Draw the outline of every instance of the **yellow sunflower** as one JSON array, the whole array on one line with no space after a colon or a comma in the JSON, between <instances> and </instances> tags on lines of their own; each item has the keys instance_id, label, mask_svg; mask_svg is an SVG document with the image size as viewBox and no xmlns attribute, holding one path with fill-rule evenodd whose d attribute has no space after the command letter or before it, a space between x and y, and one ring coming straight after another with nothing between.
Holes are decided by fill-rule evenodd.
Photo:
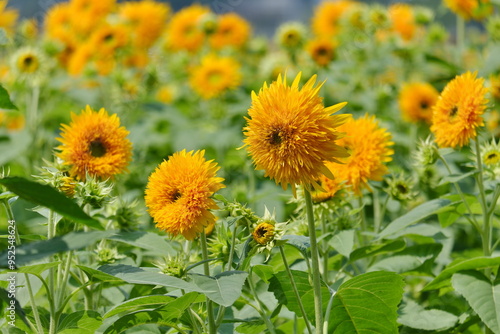
<instances>
[{"instance_id":1,"label":"yellow sunflower","mask_svg":"<svg viewBox=\"0 0 500 334\"><path fill-rule=\"evenodd\" d=\"M333 179L325 176L326 175L321 175L318 181L323 189L321 190L315 191L311 194L312 198L315 203L323 202L333 198L338 194L340 190L344 189L345 184L345 180L340 180L336 175ZM326 164L327 168L329 165L335 163L327 162Z\"/></svg>"},{"instance_id":2,"label":"yellow sunflower","mask_svg":"<svg viewBox=\"0 0 500 334\"><path fill-rule=\"evenodd\" d=\"M184 50L195 52L202 46L205 39L205 34L199 24L199 20L206 14L210 12L209 8L195 4L178 11L171 19L167 29L167 47L173 51Z\"/></svg>"},{"instance_id":3,"label":"yellow sunflower","mask_svg":"<svg viewBox=\"0 0 500 334\"><path fill-rule=\"evenodd\" d=\"M87 175L104 179L111 178L115 175L126 171L131 158L131 151L132 147L131 143L127 138L128 132L124 127L120 127L120 121L116 114L109 116L106 110L103 108L96 112L88 106L79 116L71 112L71 117L72 121L69 126L63 123L61 137L56 139L63 144L58 147L59 153L55 154L63 160L65 165L70 165L70 175L81 180L85 180Z\"/></svg>"},{"instance_id":4,"label":"yellow sunflower","mask_svg":"<svg viewBox=\"0 0 500 334\"><path fill-rule=\"evenodd\" d=\"M144 0L139 2L127 2L120 5L119 15L121 16L130 27L130 31L134 45L140 48L148 48L152 46L155 41L159 38L166 24L167 18L170 12L170 8L167 4L148 0Z\"/></svg>"},{"instance_id":5,"label":"yellow sunflower","mask_svg":"<svg viewBox=\"0 0 500 334\"><path fill-rule=\"evenodd\" d=\"M331 37L337 34L339 30L339 25L341 17L345 13L354 6L358 4L356 1L344 0L338 1L326 1L317 6L314 12L312 19L312 29L315 34L319 36Z\"/></svg>"},{"instance_id":6,"label":"yellow sunflower","mask_svg":"<svg viewBox=\"0 0 500 334\"><path fill-rule=\"evenodd\" d=\"M318 38L310 41L307 45L307 50L310 56L314 61L317 65L325 67L335 58L335 43L329 39L325 38Z\"/></svg>"},{"instance_id":7,"label":"yellow sunflower","mask_svg":"<svg viewBox=\"0 0 500 334\"><path fill-rule=\"evenodd\" d=\"M149 212L156 224L157 228L161 229L174 236L181 234L188 240L193 240L197 234L202 232L205 227L215 223L216 217L209 211L219 208L211 197L218 190L225 187L222 183L225 179L215 176L220 167L212 160L206 161L204 157L204 151L189 152L183 151L172 154L168 160L164 160L149 177L145 195L145 201Z\"/></svg>"},{"instance_id":8,"label":"yellow sunflower","mask_svg":"<svg viewBox=\"0 0 500 334\"><path fill-rule=\"evenodd\" d=\"M347 158L339 159L343 164L333 163L327 163L327 166L338 182L345 182L346 187L350 187L356 195L360 195L363 188L369 189L368 180L380 181L384 175L388 173L388 169L385 163L391 161L394 151L389 147L393 145L391 139L391 135L386 129L379 127L378 123L374 116L365 115L364 117L357 119L351 118L339 127L338 131L345 133L345 136L337 141L337 144L347 149L350 154Z\"/></svg>"},{"instance_id":9,"label":"yellow sunflower","mask_svg":"<svg viewBox=\"0 0 500 334\"><path fill-rule=\"evenodd\" d=\"M122 48L126 46L128 41L128 32L125 26L121 25L115 25L103 24L98 28L94 30L89 39L90 48L100 51L96 53L99 58L113 56L116 50Z\"/></svg>"},{"instance_id":10,"label":"yellow sunflower","mask_svg":"<svg viewBox=\"0 0 500 334\"><path fill-rule=\"evenodd\" d=\"M303 87L299 90L300 72L293 82L291 86L287 86L286 75L283 79L280 74L277 80L269 85L265 82L258 95L252 92L252 105L249 110L249 118L245 117L247 124L244 128L244 143L258 170L265 170L265 175L273 179L285 189L290 183L295 196L296 184L301 184L308 188L312 185L316 188L320 188L317 181L322 174L331 175L325 165L325 161L337 161L336 158L348 156L347 151L336 143L340 136L336 128L346 120L347 115L332 116L333 113L341 109L346 103L341 103L325 109L322 99L318 94L322 84L315 87L316 75L310 78Z\"/></svg>"},{"instance_id":11,"label":"yellow sunflower","mask_svg":"<svg viewBox=\"0 0 500 334\"><path fill-rule=\"evenodd\" d=\"M414 36L417 28L412 7L410 5L402 3L397 3L390 6L388 10L389 16L392 23L392 31L393 31L400 35L403 40L407 41L411 40Z\"/></svg>"},{"instance_id":12,"label":"yellow sunflower","mask_svg":"<svg viewBox=\"0 0 500 334\"><path fill-rule=\"evenodd\" d=\"M468 72L456 77L446 85L433 109L433 114L431 130L434 134L436 143L441 147L454 147L467 145L470 139L476 137L476 128L480 126L484 125L483 116L488 100L486 96L488 89L484 87L484 78L476 78L477 73Z\"/></svg>"},{"instance_id":13,"label":"yellow sunflower","mask_svg":"<svg viewBox=\"0 0 500 334\"><path fill-rule=\"evenodd\" d=\"M493 8L489 0L444 0L445 5L453 12L467 20L473 19L480 20L484 18L489 16L492 12Z\"/></svg>"},{"instance_id":14,"label":"yellow sunflower","mask_svg":"<svg viewBox=\"0 0 500 334\"><path fill-rule=\"evenodd\" d=\"M4 28L7 32L12 32L18 18L19 14L17 10L9 9L6 8L8 3L8 0L0 0L0 28Z\"/></svg>"},{"instance_id":15,"label":"yellow sunflower","mask_svg":"<svg viewBox=\"0 0 500 334\"><path fill-rule=\"evenodd\" d=\"M287 49L291 49L292 50L301 47L304 43L306 39L306 33L307 29L302 23L298 22L291 22L280 25L276 32L275 36L275 40L277 44Z\"/></svg>"},{"instance_id":16,"label":"yellow sunflower","mask_svg":"<svg viewBox=\"0 0 500 334\"><path fill-rule=\"evenodd\" d=\"M439 93L433 86L428 83L420 82L413 83L408 83L404 84L399 94L399 106L405 120L412 122L424 121L430 123L432 119L432 109L439 97Z\"/></svg>"},{"instance_id":17,"label":"yellow sunflower","mask_svg":"<svg viewBox=\"0 0 500 334\"><path fill-rule=\"evenodd\" d=\"M249 23L240 16L234 13L228 13L219 16L217 26L215 32L210 37L210 44L215 49L220 49L229 46L239 48L243 46L249 39L251 30Z\"/></svg>"},{"instance_id":18,"label":"yellow sunflower","mask_svg":"<svg viewBox=\"0 0 500 334\"><path fill-rule=\"evenodd\" d=\"M68 46L73 47L77 44L74 32L72 26L72 15L71 8L68 3L60 3L51 7L48 11L45 17L44 22L45 27L44 31L50 39L54 39Z\"/></svg>"},{"instance_id":19,"label":"yellow sunflower","mask_svg":"<svg viewBox=\"0 0 500 334\"><path fill-rule=\"evenodd\" d=\"M239 85L241 81L240 65L233 58L227 57L219 57L210 53L202 59L200 65L193 67L190 71L190 76L189 81L192 88L204 99L210 99L218 96L229 89L233 89Z\"/></svg>"}]
</instances>

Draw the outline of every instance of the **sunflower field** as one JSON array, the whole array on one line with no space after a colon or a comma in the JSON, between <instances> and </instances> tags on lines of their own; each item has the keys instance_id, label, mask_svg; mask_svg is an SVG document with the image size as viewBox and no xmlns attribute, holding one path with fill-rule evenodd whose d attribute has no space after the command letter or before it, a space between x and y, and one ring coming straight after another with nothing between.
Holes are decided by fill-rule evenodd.
<instances>
[{"instance_id":1,"label":"sunflower field","mask_svg":"<svg viewBox=\"0 0 500 334\"><path fill-rule=\"evenodd\" d=\"M319 1L307 22L285 22L269 37L259 36L250 22L234 10L244 0L214 1L173 10L169 3L156 1L70 0L50 5L42 18L24 19L4 0L0 2L0 329L3 334L228 333L386 334L397 333L500 333L500 108L500 0L435 0L429 8L405 2L385 4L342 0Z\"/></svg>"}]
</instances>

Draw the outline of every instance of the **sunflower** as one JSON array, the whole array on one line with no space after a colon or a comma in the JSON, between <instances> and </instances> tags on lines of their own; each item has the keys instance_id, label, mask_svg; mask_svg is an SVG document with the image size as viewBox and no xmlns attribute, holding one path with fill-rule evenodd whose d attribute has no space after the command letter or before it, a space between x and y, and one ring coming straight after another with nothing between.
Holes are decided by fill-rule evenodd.
<instances>
[{"instance_id":1,"label":"sunflower","mask_svg":"<svg viewBox=\"0 0 500 334\"><path fill-rule=\"evenodd\" d=\"M99 50L98 55L99 58L113 56L117 50L126 46L128 41L128 31L124 25L115 25L103 24L98 28L94 30L89 39L90 48L92 48L95 50Z\"/></svg>"},{"instance_id":2,"label":"sunflower","mask_svg":"<svg viewBox=\"0 0 500 334\"><path fill-rule=\"evenodd\" d=\"M417 28L412 7L410 5L402 3L397 3L390 6L388 10L389 16L392 23L392 30L401 36L403 40L407 41L411 40L414 36Z\"/></svg>"},{"instance_id":3,"label":"sunflower","mask_svg":"<svg viewBox=\"0 0 500 334\"><path fill-rule=\"evenodd\" d=\"M96 112L88 106L79 116L71 112L71 117L72 121L70 126L63 124L61 128L61 138L56 139L62 143L57 149L61 151L56 155L63 160L65 165L71 166L70 171L71 176L81 180L85 180L87 175L104 179L111 178L115 175L126 171L127 166L131 159L131 142L126 138L129 132L124 127L120 127L120 121L116 114L109 116L106 110L103 108Z\"/></svg>"},{"instance_id":4,"label":"sunflower","mask_svg":"<svg viewBox=\"0 0 500 334\"><path fill-rule=\"evenodd\" d=\"M336 143L340 135L335 129L346 120L347 115L332 116L333 113L341 109L346 103L338 104L325 109L322 98L317 95L322 85L315 87L316 75L310 78L300 90L299 83L302 73L298 73L291 86L287 86L286 75L283 79L280 74L277 80L269 85L265 82L258 95L252 92L252 105L249 110L249 118L245 117L247 124L244 128L244 143L258 170L265 170L265 175L273 179L285 189L290 183L295 196L296 190L296 184L301 184L308 188L312 185L316 188L320 188L317 181L322 174L331 175L325 165L325 161L337 161L336 158L348 156L347 151Z\"/></svg>"},{"instance_id":5,"label":"sunflower","mask_svg":"<svg viewBox=\"0 0 500 334\"><path fill-rule=\"evenodd\" d=\"M210 53L202 59L200 65L196 66L190 70L190 77L189 81L192 88L204 99L210 99L220 95L227 90L235 88L240 84L241 80L240 65L233 58L227 57L219 57Z\"/></svg>"},{"instance_id":6,"label":"sunflower","mask_svg":"<svg viewBox=\"0 0 500 334\"><path fill-rule=\"evenodd\" d=\"M221 182L225 179L215 176L220 167L212 160L206 161L204 157L204 151L189 152L183 151L172 154L168 160L164 160L149 177L145 195L145 201L149 212L156 224L157 228L161 229L174 236L181 234L188 240L192 240L208 226L216 221L216 217L209 210L219 208L211 197L218 190L225 187Z\"/></svg>"},{"instance_id":7,"label":"sunflower","mask_svg":"<svg viewBox=\"0 0 500 334\"><path fill-rule=\"evenodd\" d=\"M350 154L347 158L339 159L343 164L333 163L328 163L327 166L331 172L339 182L345 182L346 187L350 187L356 195L360 195L363 188L369 189L368 180L380 181L384 175L388 173L388 169L385 163L391 161L394 151L389 147L393 145L390 134L386 129L379 127L378 123L374 116L365 115L364 117L357 119L351 118L339 127L338 131L345 133L345 137L338 140L337 144L347 149Z\"/></svg>"},{"instance_id":8,"label":"sunflower","mask_svg":"<svg viewBox=\"0 0 500 334\"><path fill-rule=\"evenodd\" d=\"M205 39L205 35L199 24L200 19L206 14L211 12L207 7L195 4L178 11L172 18L167 29L167 47L173 51L184 50L195 52L201 47Z\"/></svg>"},{"instance_id":9,"label":"sunflower","mask_svg":"<svg viewBox=\"0 0 500 334\"><path fill-rule=\"evenodd\" d=\"M34 84L39 84L41 80L43 80L47 73L48 67L48 61L46 57L39 50L32 47L24 47L17 50L12 56L11 65L14 73L17 74L18 79L27 80Z\"/></svg>"},{"instance_id":10,"label":"sunflower","mask_svg":"<svg viewBox=\"0 0 500 334\"><path fill-rule=\"evenodd\" d=\"M399 106L404 118L408 121L413 122L426 121L424 122L430 123L432 119L432 109L439 97L439 93L433 86L428 83L420 82L413 83L408 83L404 84L399 94Z\"/></svg>"},{"instance_id":11,"label":"sunflower","mask_svg":"<svg viewBox=\"0 0 500 334\"><path fill-rule=\"evenodd\" d=\"M484 87L484 78L476 78L477 73L467 72L456 77L446 85L433 109L433 114L431 130L434 133L436 142L440 147L454 147L467 145L470 139L476 137L476 128L484 124L482 116L486 108L488 101L486 97L488 89Z\"/></svg>"},{"instance_id":12,"label":"sunflower","mask_svg":"<svg viewBox=\"0 0 500 334\"><path fill-rule=\"evenodd\" d=\"M275 40L277 44L287 49L292 49L300 48L304 43L306 39L306 33L307 29L302 23L298 22L289 22L281 25L278 29L275 35Z\"/></svg>"},{"instance_id":13,"label":"sunflower","mask_svg":"<svg viewBox=\"0 0 500 334\"><path fill-rule=\"evenodd\" d=\"M217 25L214 33L210 37L210 44L215 49L220 49L228 46L240 48L249 40L251 28L248 22L240 16L234 13L228 13L219 16Z\"/></svg>"},{"instance_id":14,"label":"sunflower","mask_svg":"<svg viewBox=\"0 0 500 334\"><path fill-rule=\"evenodd\" d=\"M134 45L140 48L150 48L160 36L163 30L171 8L167 4L148 0L144 0L139 2L128 2L120 5L119 14L130 27L130 32Z\"/></svg>"},{"instance_id":15,"label":"sunflower","mask_svg":"<svg viewBox=\"0 0 500 334\"><path fill-rule=\"evenodd\" d=\"M60 3L51 7L47 13L44 20L44 30L47 35L50 39L56 40L60 42L69 49L69 48L73 49L78 43L73 30L72 23L72 15L71 8L68 3Z\"/></svg>"},{"instance_id":16,"label":"sunflower","mask_svg":"<svg viewBox=\"0 0 500 334\"><path fill-rule=\"evenodd\" d=\"M445 5L453 12L467 20L474 19L479 20L489 16L492 12L493 8L489 0L444 0Z\"/></svg>"},{"instance_id":17,"label":"sunflower","mask_svg":"<svg viewBox=\"0 0 500 334\"><path fill-rule=\"evenodd\" d=\"M333 178L329 178L324 175L321 175L318 181L322 188L322 190L314 191L311 195L314 202L317 203L323 202L333 198L343 189L344 189L345 181L341 180L337 177ZM326 165L327 167L334 163L327 162Z\"/></svg>"},{"instance_id":18,"label":"sunflower","mask_svg":"<svg viewBox=\"0 0 500 334\"><path fill-rule=\"evenodd\" d=\"M325 67L334 59L335 55L335 43L329 39L323 38L318 38L310 41L307 45L307 50L309 54L314 61L317 65Z\"/></svg>"},{"instance_id":19,"label":"sunflower","mask_svg":"<svg viewBox=\"0 0 500 334\"><path fill-rule=\"evenodd\" d=\"M7 6L8 0L0 0L0 28L4 28L7 32L12 32L18 18L19 14L17 10L8 9L6 8Z\"/></svg>"},{"instance_id":20,"label":"sunflower","mask_svg":"<svg viewBox=\"0 0 500 334\"><path fill-rule=\"evenodd\" d=\"M326 1L317 6L314 12L312 20L312 29L315 34L319 36L331 37L337 34L339 30L340 26L339 25L341 17L345 13L354 6L358 4L356 1L344 0L338 1Z\"/></svg>"}]
</instances>

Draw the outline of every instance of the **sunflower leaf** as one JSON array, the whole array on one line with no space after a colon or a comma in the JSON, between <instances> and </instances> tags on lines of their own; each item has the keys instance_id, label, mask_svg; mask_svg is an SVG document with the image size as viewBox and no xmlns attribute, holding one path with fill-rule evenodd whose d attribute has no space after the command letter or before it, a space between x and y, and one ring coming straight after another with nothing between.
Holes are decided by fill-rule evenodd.
<instances>
[{"instance_id":1,"label":"sunflower leaf","mask_svg":"<svg viewBox=\"0 0 500 334\"><path fill-rule=\"evenodd\" d=\"M13 104L7 91L1 84L0 86L0 108L3 109L18 110L17 106ZM1 35L0 37L0 44L1 42Z\"/></svg>"}]
</instances>

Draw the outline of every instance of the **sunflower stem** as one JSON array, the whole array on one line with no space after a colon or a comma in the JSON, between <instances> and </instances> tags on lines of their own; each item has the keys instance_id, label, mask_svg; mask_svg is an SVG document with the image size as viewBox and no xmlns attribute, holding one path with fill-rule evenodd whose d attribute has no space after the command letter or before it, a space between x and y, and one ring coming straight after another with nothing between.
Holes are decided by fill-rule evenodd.
<instances>
[{"instance_id":1,"label":"sunflower stem","mask_svg":"<svg viewBox=\"0 0 500 334\"><path fill-rule=\"evenodd\" d=\"M206 235L203 230L200 237L200 242L202 253L202 257L204 261L205 261L203 265L204 269L204 273L206 276L210 276L210 271L208 259L208 251ZM216 328L215 321L214 317L213 304L211 300L207 298L206 306L207 308L207 313L209 329L209 334L216 334Z\"/></svg>"},{"instance_id":2,"label":"sunflower stem","mask_svg":"<svg viewBox=\"0 0 500 334\"><path fill-rule=\"evenodd\" d=\"M295 282L287 260L284 251L283 246L279 246L280 253L286 270L289 278L296 298L300 309L300 311L303 317L309 334L313 333L311 326L306 313L300 296Z\"/></svg>"},{"instance_id":3,"label":"sunflower stem","mask_svg":"<svg viewBox=\"0 0 500 334\"><path fill-rule=\"evenodd\" d=\"M365 234L367 230L366 218L365 213L363 199L361 194L358 198L358 206L360 210L360 217L361 219L360 224L361 228L360 237L360 241L361 245L365 245L366 243L366 239Z\"/></svg>"},{"instance_id":4,"label":"sunflower stem","mask_svg":"<svg viewBox=\"0 0 500 334\"><path fill-rule=\"evenodd\" d=\"M308 189L304 186L304 196L305 200L310 242L311 253L312 275L315 310L315 334L323 334L323 323L321 287L321 275L319 265L319 258L318 247L316 237L316 228L314 220L313 204L311 195Z\"/></svg>"},{"instance_id":5,"label":"sunflower stem","mask_svg":"<svg viewBox=\"0 0 500 334\"><path fill-rule=\"evenodd\" d=\"M260 314L267 327L267 328L271 334L276 334L276 332L273 324L270 320L266 313L264 306L260 299L259 300L258 295L256 292L255 286L253 282L252 276L253 274L251 269L247 279L251 292L258 304L258 308L254 307Z\"/></svg>"}]
</instances>

